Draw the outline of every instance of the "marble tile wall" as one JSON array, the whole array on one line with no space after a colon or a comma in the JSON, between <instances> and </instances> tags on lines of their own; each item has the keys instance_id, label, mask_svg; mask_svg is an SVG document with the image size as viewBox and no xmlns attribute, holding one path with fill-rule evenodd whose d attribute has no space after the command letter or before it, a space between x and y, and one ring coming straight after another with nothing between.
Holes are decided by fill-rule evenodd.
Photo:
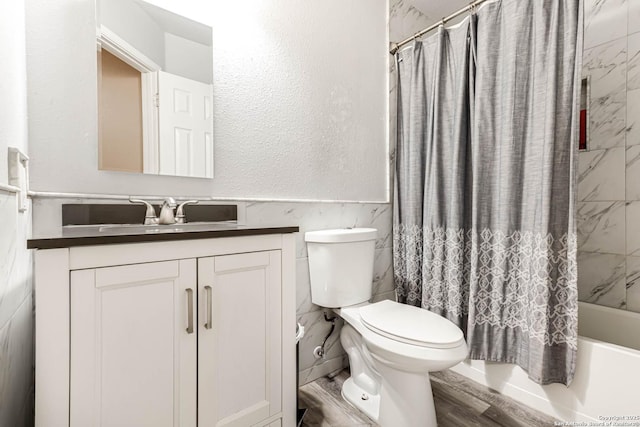
<instances>
[{"instance_id":1,"label":"marble tile wall","mask_svg":"<svg viewBox=\"0 0 640 427\"><path fill-rule=\"evenodd\" d=\"M579 299L587 302L640 312L640 2L635 0L585 0L585 26L583 68L583 77L588 77L590 85L588 142L586 151L579 152L578 182L578 261Z\"/></svg>"},{"instance_id":2,"label":"marble tile wall","mask_svg":"<svg viewBox=\"0 0 640 427\"><path fill-rule=\"evenodd\" d=\"M18 213L15 194L6 194L0 190L0 216L2 223L0 230L0 427L25 427L33 425L33 398L34 388L33 377L34 367L33 330L34 324L32 294L32 266L31 253L26 248L26 241L30 228L30 213Z\"/></svg>"}]
</instances>

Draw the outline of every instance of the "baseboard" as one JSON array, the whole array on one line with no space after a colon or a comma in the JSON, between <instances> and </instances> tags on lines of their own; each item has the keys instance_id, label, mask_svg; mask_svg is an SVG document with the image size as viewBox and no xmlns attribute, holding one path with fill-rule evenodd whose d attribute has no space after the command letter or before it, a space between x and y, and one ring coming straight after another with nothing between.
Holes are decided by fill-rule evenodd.
<instances>
[{"instance_id":1,"label":"baseboard","mask_svg":"<svg viewBox=\"0 0 640 427\"><path fill-rule=\"evenodd\" d=\"M348 366L348 357L345 355L339 357L327 360L299 372L299 385L301 386L331 373L342 369Z\"/></svg>"}]
</instances>

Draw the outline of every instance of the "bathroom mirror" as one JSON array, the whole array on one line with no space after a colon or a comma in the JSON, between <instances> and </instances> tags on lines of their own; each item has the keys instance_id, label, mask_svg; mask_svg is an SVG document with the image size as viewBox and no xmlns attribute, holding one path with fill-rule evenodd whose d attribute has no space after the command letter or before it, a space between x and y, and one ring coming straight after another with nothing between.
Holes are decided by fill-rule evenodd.
<instances>
[{"instance_id":1,"label":"bathroom mirror","mask_svg":"<svg viewBox=\"0 0 640 427\"><path fill-rule=\"evenodd\" d=\"M213 178L213 91L212 28L143 0L97 0L97 48L99 137L99 170L105 170L207 178Z\"/></svg>"}]
</instances>

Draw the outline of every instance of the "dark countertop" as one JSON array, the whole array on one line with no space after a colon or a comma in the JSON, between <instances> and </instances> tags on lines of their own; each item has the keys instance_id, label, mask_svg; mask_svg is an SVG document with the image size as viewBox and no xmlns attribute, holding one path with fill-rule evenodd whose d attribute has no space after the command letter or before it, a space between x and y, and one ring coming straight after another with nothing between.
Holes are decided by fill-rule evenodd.
<instances>
[{"instance_id":1,"label":"dark countertop","mask_svg":"<svg viewBox=\"0 0 640 427\"><path fill-rule=\"evenodd\" d=\"M153 225L149 226L137 225L119 225L71 226L61 227L59 235L37 237L27 240L27 249L47 249L113 244L185 240L275 234L292 233L300 231L298 226L256 226L238 225L234 223L189 223L181 225Z\"/></svg>"}]
</instances>

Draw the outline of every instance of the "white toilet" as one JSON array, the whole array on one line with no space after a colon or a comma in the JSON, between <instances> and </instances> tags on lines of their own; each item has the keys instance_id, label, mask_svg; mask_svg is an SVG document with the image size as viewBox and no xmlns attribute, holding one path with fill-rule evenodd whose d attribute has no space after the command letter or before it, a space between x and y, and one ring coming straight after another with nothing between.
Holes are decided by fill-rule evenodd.
<instances>
[{"instance_id":1,"label":"white toilet","mask_svg":"<svg viewBox=\"0 0 640 427\"><path fill-rule=\"evenodd\" d=\"M432 393L428 373L448 368L462 361L468 354L462 331L448 320L426 310L387 300L371 304L374 255L377 230L369 228L309 231L305 235L308 252L313 303L333 310L346 321L339 338L349 357L351 376L343 385L342 394L345 399L383 427L400 427L437 426Z\"/></svg>"}]
</instances>

